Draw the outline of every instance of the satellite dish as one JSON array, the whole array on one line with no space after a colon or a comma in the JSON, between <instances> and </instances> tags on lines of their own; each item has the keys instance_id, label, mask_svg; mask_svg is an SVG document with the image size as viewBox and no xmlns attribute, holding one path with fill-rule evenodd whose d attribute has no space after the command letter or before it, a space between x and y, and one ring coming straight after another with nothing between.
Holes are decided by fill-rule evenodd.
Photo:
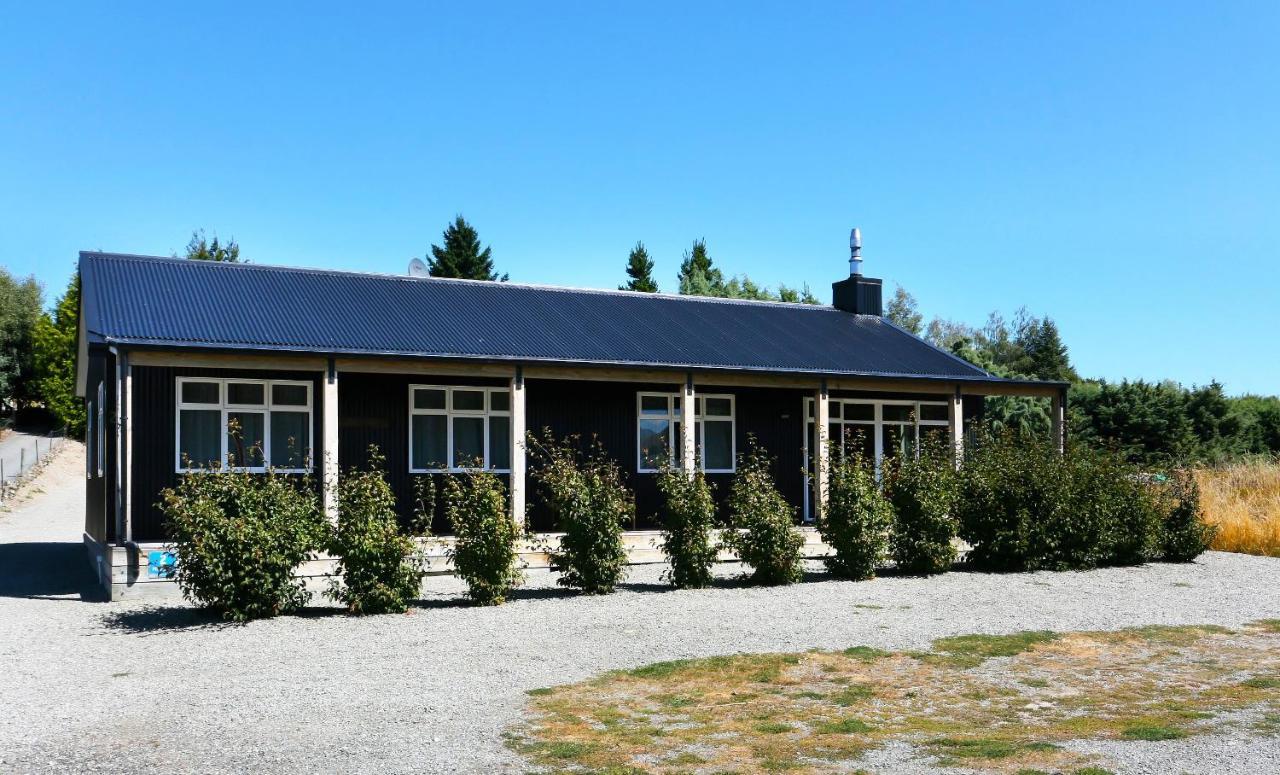
<instances>
[{"instance_id":1,"label":"satellite dish","mask_svg":"<svg viewBox=\"0 0 1280 775\"><path fill-rule=\"evenodd\" d=\"M408 269L408 275L412 277L425 277L429 276L429 270L426 264L419 258L415 257L409 262Z\"/></svg>"}]
</instances>

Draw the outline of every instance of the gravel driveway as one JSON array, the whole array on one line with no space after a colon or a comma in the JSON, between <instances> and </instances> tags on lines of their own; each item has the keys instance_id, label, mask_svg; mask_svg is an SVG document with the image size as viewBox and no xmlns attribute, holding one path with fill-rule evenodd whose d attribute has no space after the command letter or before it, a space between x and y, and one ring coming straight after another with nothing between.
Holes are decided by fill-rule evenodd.
<instances>
[{"instance_id":1,"label":"gravel driveway","mask_svg":"<svg viewBox=\"0 0 1280 775\"><path fill-rule=\"evenodd\" d=\"M81 602L75 589L88 575L77 568L83 485L77 447L72 443L38 480L44 492L0 515L0 772L58 771L327 772L520 772L523 763L503 746L501 733L520 714L527 689L584 679L603 670L667 659L747 651L799 650L864 644L895 649L926 647L933 638L950 634L1045 629L1109 629L1141 624L1213 623L1231 626L1280 614L1280 560L1211 552L1196 564L1068 573L994 575L955 573L930 579L886 578L860 583L832 581L816 571L805 584L761 590L726 583L712 590L673 592L658 584L659 568L636 568L619 593L595 599L557 591L552 574L535 571L512 603L481 610L460 604L456 580L432 579L421 606L407 615L356 619L330 609L242 626L216 625L181 607ZM1270 774L1280 768L1280 742L1275 738L1210 738L1132 745L1123 772L1221 772L1222 768ZM920 763L881 760L892 771L913 771Z\"/></svg>"}]
</instances>

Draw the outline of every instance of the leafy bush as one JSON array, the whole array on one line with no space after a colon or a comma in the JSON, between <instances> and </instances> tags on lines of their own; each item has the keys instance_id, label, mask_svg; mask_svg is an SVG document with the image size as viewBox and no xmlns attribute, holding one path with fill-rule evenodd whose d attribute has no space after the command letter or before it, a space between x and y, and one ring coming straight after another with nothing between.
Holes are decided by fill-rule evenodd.
<instances>
[{"instance_id":1,"label":"leafy bush","mask_svg":"<svg viewBox=\"0 0 1280 775\"><path fill-rule=\"evenodd\" d=\"M697 471L692 477L680 470L667 468L658 477L658 490L664 495L662 549L671 564L665 576L675 588L702 588L710 585L713 578L711 569L717 558L718 551L711 541L711 534L716 518L716 507L710 487L701 471Z\"/></svg>"},{"instance_id":2,"label":"leafy bush","mask_svg":"<svg viewBox=\"0 0 1280 775\"><path fill-rule=\"evenodd\" d=\"M602 448L596 443L585 455L579 451L576 436L558 443L548 430L541 441L530 438L530 447L540 465L533 471L561 534L557 548L550 552L552 563L562 571L558 584L579 589L589 594L611 593L625 574L627 554L622 538L622 525L630 519L634 511L633 499L625 487L617 464L606 456Z\"/></svg>"},{"instance_id":3,"label":"leafy bush","mask_svg":"<svg viewBox=\"0 0 1280 775\"><path fill-rule=\"evenodd\" d=\"M177 487L164 489L159 507L166 517L166 525L177 555L175 578L185 597L198 606L208 608L228 620L243 621L274 616L300 608L311 598L302 579L295 578L295 570L324 544L329 528L311 481L269 472L261 474L238 471L199 470L183 475Z\"/></svg>"},{"instance_id":4,"label":"leafy bush","mask_svg":"<svg viewBox=\"0 0 1280 775\"><path fill-rule=\"evenodd\" d=\"M956 522L952 514L955 500L955 481L954 458L950 447L926 446L918 455L905 455L885 461L885 488L895 514L890 541L890 554L898 568L905 573L926 575L947 572L956 558L956 550L952 542L956 535Z\"/></svg>"},{"instance_id":5,"label":"leafy bush","mask_svg":"<svg viewBox=\"0 0 1280 775\"><path fill-rule=\"evenodd\" d=\"M1115 454L1077 450L1067 455L1072 471L1072 485L1076 508L1088 514L1099 528L1096 556L1096 565L1137 565L1159 557L1162 516L1158 494L1146 477Z\"/></svg>"},{"instance_id":6,"label":"leafy bush","mask_svg":"<svg viewBox=\"0 0 1280 775\"><path fill-rule=\"evenodd\" d=\"M472 600L481 605L495 605L503 603L509 591L517 585L521 578L516 547L522 531L509 513L506 489L497 475L488 471L477 471L447 477L444 486L446 515L454 533L454 543L447 552L458 576L468 583L468 593Z\"/></svg>"},{"instance_id":7,"label":"leafy bush","mask_svg":"<svg viewBox=\"0 0 1280 775\"><path fill-rule=\"evenodd\" d=\"M876 481L872 461L854 453L837 460L833 454L829 472L827 502L819 516L817 527L824 541L835 550L835 554L824 558L825 565L832 573L852 579L870 579L886 558L889 534L893 521L893 510Z\"/></svg>"},{"instance_id":8,"label":"leafy bush","mask_svg":"<svg viewBox=\"0 0 1280 775\"><path fill-rule=\"evenodd\" d=\"M336 578L331 581L329 596L345 605L352 614L402 613L420 592L422 571L413 540L400 532L395 497L383 474L384 458L371 446L369 465L363 470L353 469L340 476L338 490L338 517L330 548L336 559L341 582Z\"/></svg>"},{"instance_id":9,"label":"leafy bush","mask_svg":"<svg viewBox=\"0 0 1280 775\"><path fill-rule=\"evenodd\" d=\"M777 489L770 471L770 458L752 439L747 452L739 456L738 469L733 481L729 499L733 529L724 532L724 544L744 563L753 568L751 579L760 584L788 584L800 580L803 572L802 557L803 537L793 525L794 511Z\"/></svg>"},{"instance_id":10,"label":"leafy bush","mask_svg":"<svg viewBox=\"0 0 1280 775\"><path fill-rule=\"evenodd\" d=\"M1201 507L1199 486L1194 476L1186 470L1175 472L1163 502L1165 506L1161 528L1161 558L1169 562L1190 562L1208 549L1214 538L1215 528L1205 522Z\"/></svg>"}]
</instances>

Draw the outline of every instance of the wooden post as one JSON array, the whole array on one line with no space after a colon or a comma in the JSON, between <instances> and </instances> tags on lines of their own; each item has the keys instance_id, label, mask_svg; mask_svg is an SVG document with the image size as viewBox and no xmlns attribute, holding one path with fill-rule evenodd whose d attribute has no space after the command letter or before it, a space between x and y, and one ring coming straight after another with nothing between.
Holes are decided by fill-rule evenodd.
<instances>
[{"instance_id":1,"label":"wooden post","mask_svg":"<svg viewBox=\"0 0 1280 775\"><path fill-rule=\"evenodd\" d=\"M517 366L510 382L510 482L509 486L511 515L517 526L524 529L526 518L526 439L526 393L522 366Z\"/></svg>"},{"instance_id":2,"label":"wooden post","mask_svg":"<svg viewBox=\"0 0 1280 775\"><path fill-rule=\"evenodd\" d=\"M1067 400L1067 390L1064 386L1056 392L1052 399L1051 412L1053 444L1060 454L1065 453L1066 420L1065 415Z\"/></svg>"},{"instance_id":3,"label":"wooden post","mask_svg":"<svg viewBox=\"0 0 1280 775\"><path fill-rule=\"evenodd\" d=\"M334 358L328 358L323 389L323 452L321 485L322 489L322 502L326 515L331 521L336 523L338 516L338 491L339 464L338 447L339 443L338 374Z\"/></svg>"},{"instance_id":4,"label":"wooden post","mask_svg":"<svg viewBox=\"0 0 1280 775\"><path fill-rule=\"evenodd\" d=\"M696 398L692 373L687 373L683 392L681 408L681 467L691 479L697 470L697 461L698 451L696 447Z\"/></svg>"},{"instance_id":5,"label":"wooden post","mask_svg":"<svg viewBox=\"0 0 1280 775\"><path fill-rule=\"evenodd\" d=\"M949 429L954 451L955 464L958 469L963 459L964 449L963 404L963 400L960 388L958 385L949 403Z\"/></svg>"},{"instance_id":6,"label":"wooden post","mask_svg":"<svg viewBox=\"0 0 1280 775\"><path fill-rule=\"evenodd\" d=\"M830 451L829 435L830 417L829 394L825 378L815 393L815 437L816 451L814 473L814 514L819 517L824 513L827 499L830 464Z\"/></svg>"}]
</instances>

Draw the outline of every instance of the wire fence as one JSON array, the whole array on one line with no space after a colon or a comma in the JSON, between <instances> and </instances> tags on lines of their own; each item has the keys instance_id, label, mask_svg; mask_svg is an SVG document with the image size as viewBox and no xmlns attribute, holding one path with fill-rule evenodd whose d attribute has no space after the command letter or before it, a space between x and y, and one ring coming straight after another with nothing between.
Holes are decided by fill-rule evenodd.
<instances>
[{"instance_id":1,"label":"wire fence","mask_svg":"<svg viewBox=\"0 0 1280 775\"><path fill-rule=\"evenodd\" d=\"M61 446L65 439L65 427L42 435L15 433L0 441L0 500L7 498L12 492L16 485L22 481L57 449Z\"/></svg>"}]
</instances>

